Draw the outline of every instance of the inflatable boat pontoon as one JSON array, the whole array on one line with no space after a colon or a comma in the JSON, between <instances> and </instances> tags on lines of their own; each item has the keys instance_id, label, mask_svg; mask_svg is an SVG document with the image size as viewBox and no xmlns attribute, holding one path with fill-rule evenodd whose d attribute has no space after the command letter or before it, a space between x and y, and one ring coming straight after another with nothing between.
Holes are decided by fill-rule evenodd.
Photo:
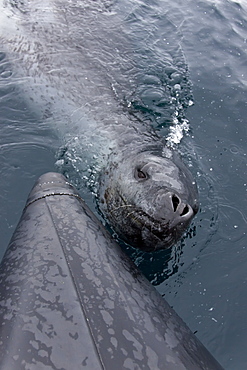
<instances>
[{"instance_id":1,"label":"inflatable boat pontoon","mask_svg":"<svg viewBox=\"0 0 247 370\"><path fill-rule=\"evenodd\" d=\"M114 370L131 369L170 370L223 369L192 333L180 318L149 282L141 274L88 208L75 190L61 174L49 173L40 177L30 194L24 211L1 264L0 272L0 365L2 370L41 369L73 370L86 369L92 370L97 369Z\"/></svg>"}]
</instances>

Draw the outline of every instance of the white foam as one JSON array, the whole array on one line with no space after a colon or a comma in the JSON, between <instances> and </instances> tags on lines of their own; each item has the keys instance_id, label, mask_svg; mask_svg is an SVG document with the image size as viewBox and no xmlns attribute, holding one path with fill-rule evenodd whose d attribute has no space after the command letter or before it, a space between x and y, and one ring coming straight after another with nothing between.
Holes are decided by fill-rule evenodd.
<instances>
[{"instance_id":1,"label":"white foam","mask_svg":"<svg viewBox=\"0 0 247 370\"><path fill-rule=\"evenodd\" d=\"M166 139L168 147L174 147L174 145L176 145L180 143L185 133L188 133L189 129L190 129L189 122L187 119L183 119L180 123L176 117L173 122L173 124L170 128L170 131Z\"/></svg>"}]
</instances>

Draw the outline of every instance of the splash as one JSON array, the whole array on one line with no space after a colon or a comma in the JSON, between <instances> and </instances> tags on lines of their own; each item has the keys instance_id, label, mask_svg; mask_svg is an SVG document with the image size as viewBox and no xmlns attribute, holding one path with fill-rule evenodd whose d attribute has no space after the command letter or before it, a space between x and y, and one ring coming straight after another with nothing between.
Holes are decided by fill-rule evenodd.
<instances>
[{"instance_id":1,"label":"splash","mask_svg":"<svg viewBox=\"0 0 247 370\"><path fill-rule=\"evenodd\" d=\"M189 121L188 120L184 118L181 123L177 118L175 118L173 123L174 124L170 126L168 137L167 135L166 140L168 147L173 148L180 143L184 135L188 133L190 129Z\"/></svg>"}]
</instances>

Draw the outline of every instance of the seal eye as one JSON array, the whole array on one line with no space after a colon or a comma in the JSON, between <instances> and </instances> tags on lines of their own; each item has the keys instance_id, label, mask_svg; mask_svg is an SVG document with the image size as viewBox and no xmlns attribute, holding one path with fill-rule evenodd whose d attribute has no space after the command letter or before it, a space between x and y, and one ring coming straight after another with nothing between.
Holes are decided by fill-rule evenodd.
<instances>
[{"instance_id":1,"label":"seal eye","mask_svg":"<svg viewBox=\"0 0 247 370\"><path fill-rule=\"evenodd\" d=\"M135 174L136 179L139 180L146 180L148 177L146 173L139 169L136 169Z\"/></svg>"},{"instance_id":2,"label":"seal eye","mask_svg":"<svg viewBox=\"0 0 247 370\"><path fill-rule=\"evenodd\" d=\"M138 178L142 179L146 178L146 177L145 173L140 170L139 169L137 173L138 177Z\"/></svg>"}]
</instances>

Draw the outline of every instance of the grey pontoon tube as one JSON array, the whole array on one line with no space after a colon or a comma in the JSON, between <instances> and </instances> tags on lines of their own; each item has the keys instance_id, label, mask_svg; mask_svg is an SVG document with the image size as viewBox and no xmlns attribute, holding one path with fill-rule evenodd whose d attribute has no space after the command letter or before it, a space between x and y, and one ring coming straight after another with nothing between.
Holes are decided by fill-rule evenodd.
<instances>
[{"instance_id":1,"label":"grey pontoon tube","mask_svg":"<svg viewBox=\"0 0 247 370\"><path fill-rule=\"evenodd\" d=\"M74 189L61 174L49 173L40 177L30 194L20 221L10 243L0 267L0 364L2 370L43 369L75 370L84 369L105 369L109 370L138 369L162 370L185 369L223 369L193 334L155 289L141 274L88 208Z\"/></svg>"}]
</instances>

